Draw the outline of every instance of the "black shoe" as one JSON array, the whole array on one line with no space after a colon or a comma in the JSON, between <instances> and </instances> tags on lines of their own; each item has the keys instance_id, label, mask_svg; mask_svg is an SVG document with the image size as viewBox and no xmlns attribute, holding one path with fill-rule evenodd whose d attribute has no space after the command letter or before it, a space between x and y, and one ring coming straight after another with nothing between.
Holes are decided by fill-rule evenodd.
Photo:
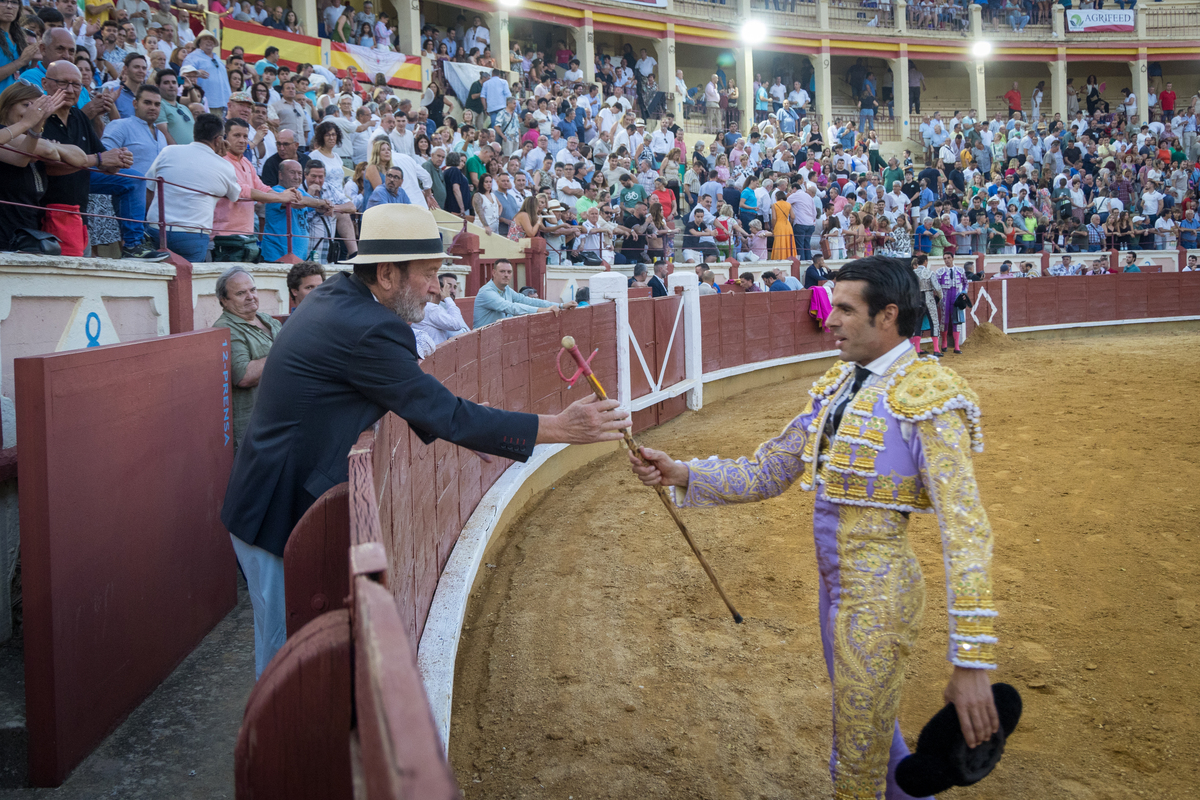
<instances>
[{"instance_id":1,"label":"black shoe","mask_svg":"<svg viewBox=\"0 0 1200 800\"><path fill-rule=\"evenodd\" d=\"M122 257L127 258L145 260L153 262L160 262L165 260L170 257L170 253L166 251L158 250L152 248L144 242L132 247L122 247Z\"/></svg>"},{"instance_id":2,"label":"black shoe","mask_svg":"<svg viewBox=\"0 0 1200 800\"><path fill-rule=\"evenodd\" d=\"M959 349L955 349L953 350L954 354L961 354L962 351Z\"/></svg>"}]
</instances>

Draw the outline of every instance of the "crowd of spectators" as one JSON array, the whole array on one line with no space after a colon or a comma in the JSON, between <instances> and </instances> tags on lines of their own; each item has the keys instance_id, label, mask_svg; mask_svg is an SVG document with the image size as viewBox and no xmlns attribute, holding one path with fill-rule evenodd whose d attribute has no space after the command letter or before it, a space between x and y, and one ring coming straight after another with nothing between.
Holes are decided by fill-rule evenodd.
<instances>
[{"instance_id":1,"label":"crowd of spectators","mask_svg":"<svg viewBox=\"0 0 1200 800\"><path fill-rule=\"evenodd\" d=\"M192 260L279 260L286 252L325 263L356 253L355 218L372 205L400 202L440 208L479 224L486 236L546 239L550 262L597 266L681 260L692 262L837 259L869 255L1071 252L1196 247L1197 97L1185 100L1159 78L1146 99L1124 90L1120 104L1110 108L1094 75L1077 91L1070 79L1067 119L1043 112L1044 82L1023 97L1019 83L1000 97L1009 112L978 120L974 111L925 115L916 132L925 148L885 161L874 125L875 114L895 110L890 72L878 79L861 58L844 75L857 108L854 116L817 122L812 71L755 77L745 99L755 107L750 131L738 129L739 89L718 65L707 82L689 89L679 71L675 88L687 113L702 111L709 131L690 148L656 81L658 61L646 50L596 54L595 81L585 82L579 59L563 42L512 42L512 75L494 68L490 32L479 15L460 15L452 27L422 24L421 47L436 59L471 65L474 81L455 92L441 69L414 103L380 77L281 62L278 48L222 54L216 35L194 26L187 6L151 11L143 0L122 0L82 19L68 0L18 7L0 0L0 21L12 43L0 82L61 97L58 108L0 152L13 179L4 184L6 227L9 248L31 244L11 232L41 227L35 206L75 207L88 214L88 244L120 242L125 255L158 259L157 229L165 221L169 248ZM395 48L395 32L383 10L335 1L321 8L318 34L344 40ZM260 1L209 10L278 30L300 31L295 15ZM35 133L60 147L54 155L25 156ZM919 113L924 76L909 71L910 101ZM14 126L31 107L14 100L3 123ZM165 220L160 220L155 185L141 178L162 179Z\"/></svg>"}]
</instances>

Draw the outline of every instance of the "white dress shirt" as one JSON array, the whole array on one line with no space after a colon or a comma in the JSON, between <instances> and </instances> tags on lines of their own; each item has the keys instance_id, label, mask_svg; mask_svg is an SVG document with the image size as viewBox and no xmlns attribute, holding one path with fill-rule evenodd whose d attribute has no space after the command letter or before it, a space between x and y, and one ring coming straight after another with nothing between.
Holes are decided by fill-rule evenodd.
<instances>
[{"instance_id":1,"label":"white dress shirt","mask_svg":"<svg viewBox=\"0 0 1200 800\"><path fill-rule=\"evenodd\" d=\"M425 315L422 321L413 325L414 332L419 330L424 332L435 347L456 336L469 332L470 328L466 325L460 310L454 300L449 297L438 303L427 302L425 306Z\"/></svg>"},{"instance_id":2,"label":"white dress shirt","mask_svg":"<svg viewBox=\"0 0 1200 800\"><path fill-rule=\"evenodd\" d=\"M207 232L212 228L216 203L223 197L234 203L241 197L241 188L233 166L229 161L215 153L206 143L194 142L186 145L171 145L164 148L155 159L146 174L148 178L162 177L168 181L191 187L197 191L190 191L167 183L164 187L164 212L167 224L180 226L181 232L194 233ZM159 224L158 203L153 200L147 204L146 222L155 225ZM157 184L150 183L152 190Z\"/></svg>"}]
</instances>

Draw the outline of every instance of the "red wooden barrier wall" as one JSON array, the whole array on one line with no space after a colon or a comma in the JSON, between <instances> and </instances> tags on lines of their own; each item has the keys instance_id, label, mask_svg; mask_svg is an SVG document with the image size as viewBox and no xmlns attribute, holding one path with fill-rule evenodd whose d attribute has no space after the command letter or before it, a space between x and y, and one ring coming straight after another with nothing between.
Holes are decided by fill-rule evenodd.
<instances>
[{"instance_id":1,"label":"red wooden barrier wall","mask_svg":"<svg viewBox=\"0 0 1200 800\"><path fill-rule=\"evenodd\" d=\"M462 529L484 495L512 461L499 458L485 464L474 454L445 442L423 445L401 418L388 414L362 442L371 458L382 542L387 553L388 587L396 599L412 648L417 646L439 577ZM451 340L438 348L421 366L459 396L505 409L538 413L555 413L590 392L581 384L569 390L557 374L553 358L564 335L572 335L585 353L598 345L601 350L591 364L602 385L616 394L615 305L610 303L567 311L557 317L549 312L509 319Z\"/></svg>"},{"instance_id":2,"label":"red wooden barrier wall","mask_svg":"<svg viewBox=\"0 0 1200 800\"><path fill-rule=\"evenodd\" d=\"M229 411L228 330L211 329L135 342L19 359L14 362L18 434L21 445L19 496L24 613L26 704L31 782L39 786L54 786L173 670L236 602L236 570L232 547L218 516L233 458Z\"/></svg>"},{"instance_id":3,"label":"red wooden barrier wall","mask_svg":"<svg viewBox=\"0 0 1200 800\"><path fill-rule=\"evenodd\" d=\"M1122 320L1150 319L1200 314L1200 275L1193 273L1123 273L1113 275L1093 276L1049 277L1030 280L1014 279L1007 280L1009 330L1028 327ZM995 302L1000 306L1003 289L997 281L988 281L986 287Z\"/></svg>"}]
</instances>

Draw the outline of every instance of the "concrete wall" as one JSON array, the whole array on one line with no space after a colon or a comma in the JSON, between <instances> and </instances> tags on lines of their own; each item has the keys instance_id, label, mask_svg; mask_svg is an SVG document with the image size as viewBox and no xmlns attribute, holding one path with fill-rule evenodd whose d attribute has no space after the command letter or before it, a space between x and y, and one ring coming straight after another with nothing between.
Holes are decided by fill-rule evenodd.
<instances>
[{"instance_id":1,"label":"concrete wall","mask_svg":"<svg viewBox=\"0 0 1200 800\"><path fill-rule=\"evenodd\" d=\"M11 430L13 389L13 358L163 336L169 332L167 312L167 285L175 276L174 266L139 261L38 256L6 252L0 258L0 396L4 396L4 447L14 446L15 431Z\"/></svg>"}]
</instances>

